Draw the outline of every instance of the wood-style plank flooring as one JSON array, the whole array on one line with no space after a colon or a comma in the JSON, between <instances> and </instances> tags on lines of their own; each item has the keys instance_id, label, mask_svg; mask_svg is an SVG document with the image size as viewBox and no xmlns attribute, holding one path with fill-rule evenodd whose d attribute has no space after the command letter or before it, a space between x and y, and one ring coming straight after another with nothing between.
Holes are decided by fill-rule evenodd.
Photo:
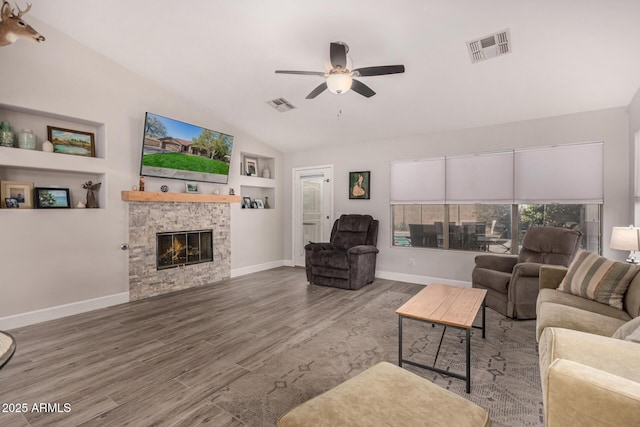
<instances>
[{"instance_id":1,"label":"wood-style plank flooring","mask_svg":"<svg viewBox=\"0 0 640 427\"><path fill-rule=\"evenodd\" d=\"M415 295L423 286L377 279L375 283L355 292L307 284L304 269L283 267L219 282L211 285L125 304L13 330L18 346L15 356L0 372L0 426L43 426L110 425L125 426L172 425L181 426L204 425L229 426L244 425L238 415L227 412L215 404L216 393L239 378L257 368L268 358L330 326L339 317L389 289ZM44 412L33 411L40 403L51 404ZM17 412L16 404L26 404L27 412Z\"/></svg>"}]
</instances>

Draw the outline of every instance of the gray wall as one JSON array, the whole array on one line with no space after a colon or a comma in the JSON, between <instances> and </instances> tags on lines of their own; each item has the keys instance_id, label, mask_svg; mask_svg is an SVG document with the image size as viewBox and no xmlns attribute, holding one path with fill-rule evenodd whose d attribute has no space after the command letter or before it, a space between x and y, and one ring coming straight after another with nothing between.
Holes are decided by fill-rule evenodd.
<instances>
[{"instance_id":1,"label":"gray wall","mask_svg":"<svg viewBox=\"0 0 640 427\"><path fill-rule=\"evenodd\" d=\"M629 128L626 107L621 107L597 111L463 130L381 141L374 141L364 144L325 148L286 155L285 164L286 169L321 164L334 164L334 174L335 216L345 213L367 213L380 220L378 269L381 276L423 282L436 278L447 279L451 281L469 282L475 254L458 251L448 251L433 249L391 247L391 224L389 200L389 162L395 160L459 154L517 148L592 141L604 141L605 171L605 201L603 217L603 239L604 255L616 258L624 258L620 252L608 250L611 226L630 223L630 216L628 148L629 140ZM347 196L348 171L371 170L371 200L349 200ZM285 258L291 258L291 228L287 226L285 230ZM291 202L291 177L287 175L285 185L287 204ZM409 265L409 258L416 258L415 268ZM287 223L291 222L290 210L286 210Z\"/></svg>"}]
</instances>

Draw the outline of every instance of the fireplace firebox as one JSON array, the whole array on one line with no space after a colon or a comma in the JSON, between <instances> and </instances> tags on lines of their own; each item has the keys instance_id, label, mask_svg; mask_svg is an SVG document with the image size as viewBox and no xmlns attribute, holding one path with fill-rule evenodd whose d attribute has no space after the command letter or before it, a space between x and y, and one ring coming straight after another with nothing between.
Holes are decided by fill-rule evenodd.
<instances>
[{"instance_id":1,"label":"fireplace firebox","mask_svg":"<svg viewBox=\"0 0 640 427\"><path fill-rule=\"evenodd\" d=\"M213 261L213 230L209 229L208 230L186 231L156 233L157 243L156 258L157 270L161 270L176 267Z\"/></svg>"}]
</instances>

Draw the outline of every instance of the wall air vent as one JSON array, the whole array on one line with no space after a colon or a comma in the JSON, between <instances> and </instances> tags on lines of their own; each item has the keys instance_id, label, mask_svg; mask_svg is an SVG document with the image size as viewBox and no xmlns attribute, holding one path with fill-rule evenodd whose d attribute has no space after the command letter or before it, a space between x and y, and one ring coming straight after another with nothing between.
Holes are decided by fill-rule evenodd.
<instances>
[{"instance_id":1,"label":"wall air vent","mask_svg":"<svg viewBox=\"0 0 640 427\"><path fill-rule=\"evenodd\" d=\"M509 29L475 40L467 42L467 47L471 58L471 62L474 63L479 62L509 53L511 53L511 39Z\"/></svg>"},{"instance_id":2,"label":"wall air vent","mask_svg":"<svg viewBox=\"0 0 640 427\"><path fill-rule=\"evenodd\" d=\"M275 109L280 112L286 112L296 108L295 106L285 99L283 98L278 98L270 101L266 101L268 102L266 103Z\"/></svg>"}]
</instances>

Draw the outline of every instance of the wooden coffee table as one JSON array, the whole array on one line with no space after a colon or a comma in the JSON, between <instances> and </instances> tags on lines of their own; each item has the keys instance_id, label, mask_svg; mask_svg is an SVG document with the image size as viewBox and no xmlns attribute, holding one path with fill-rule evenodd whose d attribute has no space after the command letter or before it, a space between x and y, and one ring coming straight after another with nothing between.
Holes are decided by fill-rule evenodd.
<instances>
[{"instance_id":1,"label":"wooden coffee table","mask_svg":"<svg viewBox=\"0 0 640 427\"><path fill-rule=\"evenodd\" d=\"M466 380L466 392L470 394L470 365L471 343L471 328L477 328L482 330L482 338L485 338L485 304L486 290L439 284L430 284L395 311L399 318L399 366L405 363L457 378ZM436 355L433 366L428 366L402 358L402 322L405 317L411 319L434 324L440 324L445 326ZM466 375L439 369L435 366L444 334L447 326L466 330ZM474 326L473 322L477 315L480 308L482 308L482 326Z\"/></svg>"}]
</instances>

